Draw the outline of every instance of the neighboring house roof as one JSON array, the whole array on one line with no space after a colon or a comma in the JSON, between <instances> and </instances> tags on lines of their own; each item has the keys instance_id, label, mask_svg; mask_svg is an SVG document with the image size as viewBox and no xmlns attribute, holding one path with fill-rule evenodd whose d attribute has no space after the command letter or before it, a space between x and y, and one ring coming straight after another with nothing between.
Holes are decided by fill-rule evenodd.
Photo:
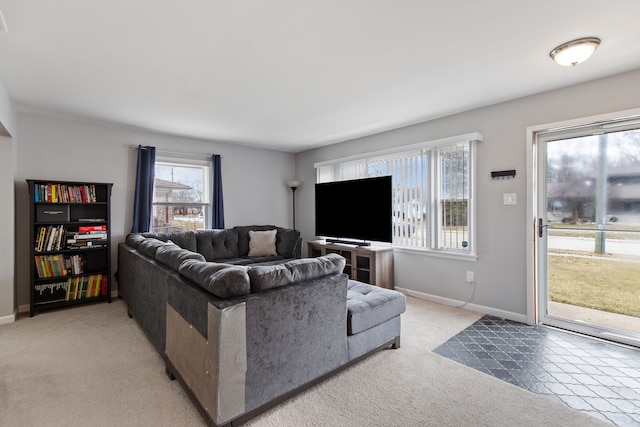
<instances>
[{"instance_id":1,"label":"neighboring house roof","mask_svg":"<svg viewBox=\"0 0 640 427\"><path fill-rule=\"evenodd\" d=\"M160 189L172 189L187 190L192 189L192 187L181 183L168 181L163 179L155 178L154 183L155 188Z\"/></svg>"}]
</instances>

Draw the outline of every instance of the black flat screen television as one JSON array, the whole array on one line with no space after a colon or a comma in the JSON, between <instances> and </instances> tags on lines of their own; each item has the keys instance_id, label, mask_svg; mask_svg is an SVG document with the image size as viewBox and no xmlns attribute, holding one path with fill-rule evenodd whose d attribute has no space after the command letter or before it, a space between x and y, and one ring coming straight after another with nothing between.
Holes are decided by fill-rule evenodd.
<instances>
[{"instance_id":1,"label":"black flat screen television","mask_svg":"<svg viewBox=\"0 0 640 427\"><path fill-rule=\"evenodd\" d=\"M387 242L392 242L392 180L390 176L324 183L315 184L315 201L316 235L326 237L339 239L344 238L366 241Z\"/></svg>"}]
</instances>

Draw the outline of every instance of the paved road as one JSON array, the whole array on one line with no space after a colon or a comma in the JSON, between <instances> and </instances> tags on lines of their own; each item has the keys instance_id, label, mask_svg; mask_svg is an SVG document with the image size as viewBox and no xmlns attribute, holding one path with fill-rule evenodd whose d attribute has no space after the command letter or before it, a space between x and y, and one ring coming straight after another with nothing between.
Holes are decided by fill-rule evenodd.
<instances>
[{"instance_id":1,"label":"paved road","mask_svg":"<svg viewBox=\"0 0 640 427\"><path fill-rule=\"evenodd\" d=\"M593 251L595 246L595 242L593 238L566 237L548 236L548 249L563 249L583 251ZM640 257L640 241L621 240L611 239L607 239L605 242L605 252L611 254L615 255L636 256Z\"/></svg>"}]
</instances>

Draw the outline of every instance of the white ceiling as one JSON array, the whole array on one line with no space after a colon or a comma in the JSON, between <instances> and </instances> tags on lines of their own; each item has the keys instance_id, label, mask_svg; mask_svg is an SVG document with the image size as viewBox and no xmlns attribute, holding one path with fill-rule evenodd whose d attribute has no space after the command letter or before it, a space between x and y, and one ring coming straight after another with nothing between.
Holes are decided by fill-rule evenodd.
<instances>
[{"instance_id":1,"label":"white ceiling","mask_svg":"<svg viewBox=\"0 0 640 427\"><path fill-rule=\"evenodd\" d=\"M499 102L640 68L640 0L482 0L184 0L0 0L9 32L0 34L0 78L20 111L107 122L185 136L295 152L387 130ZM547 53L558 44L584 36L600 37L603 43L591 59L575 68L564 68L552 62Z\"/></svg>"}]
</instances>

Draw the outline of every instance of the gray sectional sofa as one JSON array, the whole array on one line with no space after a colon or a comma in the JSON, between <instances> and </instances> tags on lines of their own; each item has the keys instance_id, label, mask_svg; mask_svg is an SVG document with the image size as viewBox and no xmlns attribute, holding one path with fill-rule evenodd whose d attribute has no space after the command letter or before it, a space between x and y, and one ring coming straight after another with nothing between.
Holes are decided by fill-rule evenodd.
<instances>
[{"instance_id":1,"label":"gray sectional sofa","mask_svg":"<svg viewBox=\"0 0 640 427\"><path fill-rule=\"evenodd\" d=\"M379 349L399 346L400 315L405 309L405 297L401 293L348 280L344 273L345 259L336 254L313 258L300 259L301 236L298 231L271 226L250 226L219 230L203 230L192 232L130 234L118 249L118 286L120 295L128 304L129 314L137 320L155 347L165 359L169 376L178 378L208 423L215 426L239 424Z\"/></svg>"}]
</instances>

